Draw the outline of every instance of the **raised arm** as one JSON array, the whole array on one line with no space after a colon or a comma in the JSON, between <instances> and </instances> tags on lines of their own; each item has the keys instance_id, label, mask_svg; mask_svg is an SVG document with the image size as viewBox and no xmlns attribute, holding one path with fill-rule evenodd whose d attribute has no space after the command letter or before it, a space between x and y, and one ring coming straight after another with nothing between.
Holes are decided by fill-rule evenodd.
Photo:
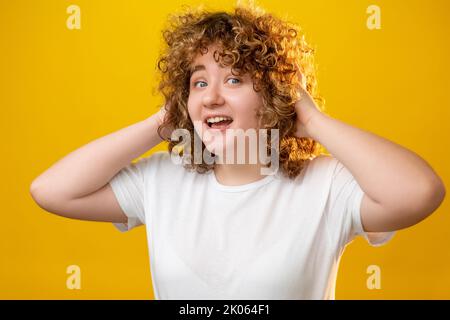
<instances>
[{"instance_id":1,"label":"raised arm","mask_svg":"<svg viewBox=\"0 0 450 320\"><path fill-rule=\"evenodd\" d=\"M302 97L295 105L297 116L297 137L307 136L319 142L350 171L364 192L361 207L361 219L365 231L374 232L381 232L399 230L416 224L434 212L441 204L445 196L445 187L441 179L426 161L413 152L397 144L372 133L357 128L330 117L320 112L309 94L301 88Z\"/></svg>"},{"instance_id":2,"label":"raised arm","mask_svg":"<svg viewBox=\"0 0 450 320\"><path fill-rule=\"evenodd\" d=\"M162 141L157 132L158 127L164 115L164 107L158 112L144 120L102 137L95 140L77 149L55 163L33 181L30 187L30 193L38 205L47 211L70 218L86 220L117 222L126 222L126 217L122 211L108 183L121 169L129 164L134 159L151 149Z\"/></svg>"}]
</instances>

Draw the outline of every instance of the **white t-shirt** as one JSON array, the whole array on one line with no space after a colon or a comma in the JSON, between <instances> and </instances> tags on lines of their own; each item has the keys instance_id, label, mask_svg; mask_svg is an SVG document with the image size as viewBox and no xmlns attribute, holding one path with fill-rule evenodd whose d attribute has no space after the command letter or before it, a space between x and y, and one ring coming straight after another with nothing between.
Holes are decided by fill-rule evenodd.
<instances>
[{"instance_id":1,"label":"white t-shirt","mask_svg":"<svg viewBox=\"0 0 450 320\"><path fill-rule=\"evenodd\" d=\"M113 223L122 233L144 223L146 227L151 270L155 299L335 299L335 283L340 258L346 245L357 235L363 235L372 246L378 246L388 242L395 232L377 233L367 233L363 231L360 216L360 204L364 193L349 171L333 156L321 155L310 161L300 175L293 180L283 176L280 171L274 175L268 175L258 181L238 186L226 186L218 182L213 171L203 174L188 170L172 161L167 151L159 151L122 169L109 181L122 209L128 217L128 224Z\"/></svg>"}]
</instances>

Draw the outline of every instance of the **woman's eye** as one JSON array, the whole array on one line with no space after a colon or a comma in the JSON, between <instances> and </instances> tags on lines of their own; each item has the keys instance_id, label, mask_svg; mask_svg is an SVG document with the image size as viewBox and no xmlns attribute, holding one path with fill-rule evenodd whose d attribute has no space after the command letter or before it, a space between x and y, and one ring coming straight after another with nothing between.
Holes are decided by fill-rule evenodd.
<instances>
[{"instance_id":1,"label":"woman's eye","mask_svg":"<svg viewBox=\"0 0 450 320\"><path fill-rule=\"evenodd\" d=\"M203 81L196 81L195 83L194 81L194 85L193 83L194 87L197 87L197 84L200 83L207 83Z\"/></svg>"},{"instance_id":2,"label":"woman's eye","mask_svg":"<svg viewBox=\"0 0 450 320\"><path fill-rule=\"evenodd\" d=\"M229 78L228 81L233 80L237 81L232 84L237 84L241 82L240 79L236 78ZM197 84L203 83L206 84L206 82L204 81L195 81L193 84L194 87L197 87ZM205 86L201 86L199 87L203 87Z\"/></svg>"}]
</instances>

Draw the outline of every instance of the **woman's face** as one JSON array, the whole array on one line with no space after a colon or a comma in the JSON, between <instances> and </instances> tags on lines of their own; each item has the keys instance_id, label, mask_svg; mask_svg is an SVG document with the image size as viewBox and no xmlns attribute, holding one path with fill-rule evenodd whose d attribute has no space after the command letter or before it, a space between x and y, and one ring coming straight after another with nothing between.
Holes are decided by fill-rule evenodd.
<instances>
[{"instance_id":1,"label":"woman's face","mask_svg":"<svg viewBox=\"0 0 450 320\"><path fill-rule=\"evenodd\" d=\"M228 137L228 133L225 137L225 130L243 129L244 131L258 128L258 121L256 115L257 110L262 106L262 99L260 94L254 91L252 79L248 74L240 76L234 76L231 72L231 67L222 68L216 62L213 57L214 51L218 48L215 46L210 46L206 54L198 54L192 65L193 71L190 79L189 88L188 111L197 133L200 137L209 151L217 154L220 149L225 152L227 146L234 141ZM208 124L207 120L214 116L224 116L233 120L215 124Z\"/></svg>"}]
</instances>

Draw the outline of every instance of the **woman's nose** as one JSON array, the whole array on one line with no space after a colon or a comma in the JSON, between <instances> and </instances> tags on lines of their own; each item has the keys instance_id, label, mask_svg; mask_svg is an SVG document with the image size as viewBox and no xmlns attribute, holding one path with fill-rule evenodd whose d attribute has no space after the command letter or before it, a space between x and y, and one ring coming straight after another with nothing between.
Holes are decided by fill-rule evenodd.
<instances>
[{"instance_id":1,"label":"woman's nose","mask_svg":"<svg viewBox=\"0 0 450 320\"><path fill-rule=\"evenodd\" d=\"M220 84L215 84L217 85L211 85L204 91L203 102L204 106L209 107L217 105L222 105L225 101L225 100L220 90L219 85Z\"/></svg>"}]
</instances>

